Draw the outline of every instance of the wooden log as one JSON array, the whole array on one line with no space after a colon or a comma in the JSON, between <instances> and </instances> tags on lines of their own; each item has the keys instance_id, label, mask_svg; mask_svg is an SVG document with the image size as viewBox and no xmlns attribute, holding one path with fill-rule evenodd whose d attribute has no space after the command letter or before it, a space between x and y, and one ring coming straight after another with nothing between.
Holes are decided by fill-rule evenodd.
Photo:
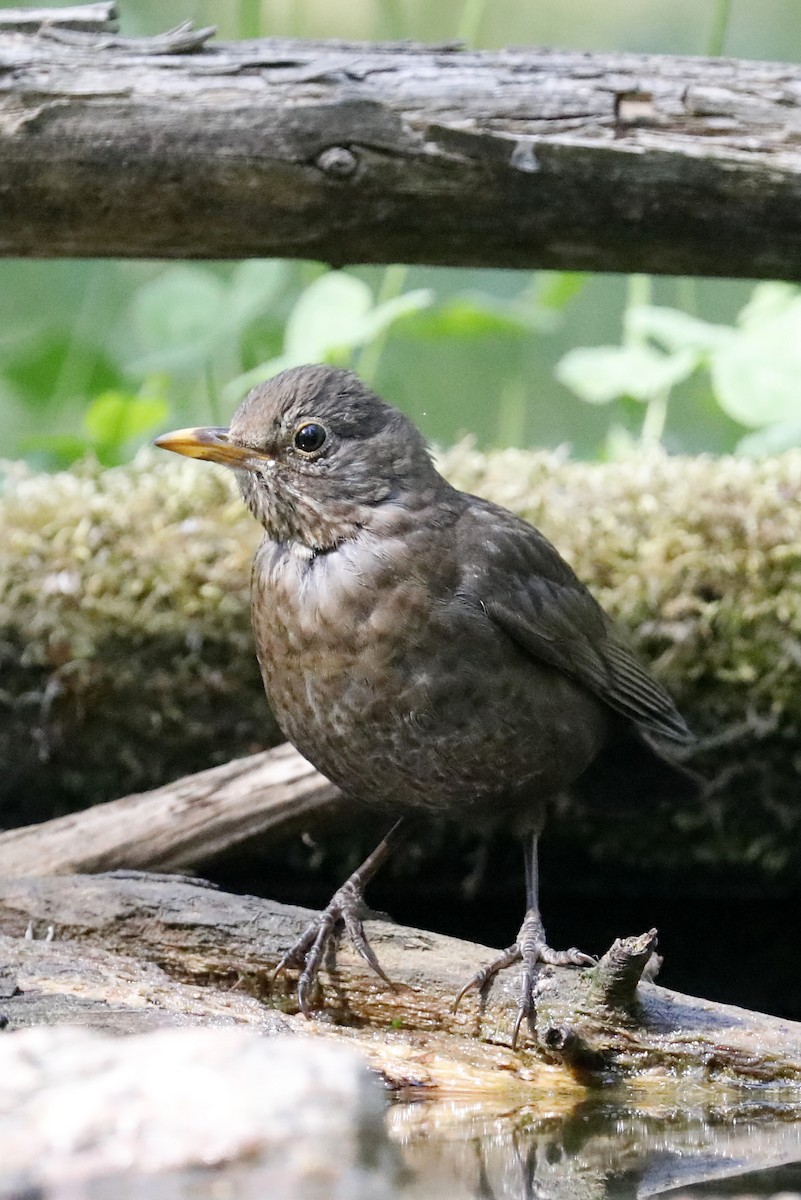
<instances>
[{"instance_id":1,"label":"wooden log","mask_svg":"<svg viewBox=\"0 0 801 1200\"><path fill-rule=\"evenodd\" d=\"M537 988L535 1027L522 1030L518 1051L510 1050L520 984L519 971L505 971L483 997L466 999L456 1012L452 1000L467 975L493 958L494 950L378 919L367 922L368 935L394 986L377 978L348 944L341 946L323 974L319 1020L306 1027L315 1032L328 1022L361 1030L360 1041L374 1047L376 1065L394 1060L394 1076L421 1083L464 1073L464 1087L530 1087L543 1066L555 1067L560 1079L580 1086L606 1078L684 1078L697 1083L731 1086L773 1084L801 1094L801 1025L690 997L638 980L655 943L655 932L618 942L594 969L543 968ZM180 879L122 873L104 876L78 876L0 881L0 934L25 941L26 931L43 933L52 925L55 936L51 986L39 979L38 991L71 988L69 981L59 984L58 956L69 942L80 942L81 954L121 954L155 966L184 985L212 987L211 1004L218 1005L220 989L233 987L291 1014L297 1009L292 978L269 979L280 955L309 921L308 911L248 897L230 895ZM36 947L40 974L45 952ZM202 991L191 993L202 1006ZM421 1056L419 1035L426 1036Z\"/></svg>"},{"instance_id":2,"label":"wooden log","mask_svg":"<svg viewBox=\"0 0 801 1200\"><path fill-rule=\"evenodd\" d=\"M317 43L278 39L205 45L210 30L181 31L157 39L121 39L101 33L0 34L0 168L5 182L0 199L0 253L14 256L297 257L339 264L396 261L444 265L637 271L797 279L801 273L801 159L797 135L801 122L801 69L797 65L701 58L528 49L472 52L453 46Z\"/></svg>"},{"instance_id":3,"label":"wooden log","mask_svg":"<svg viewBox=\"0 0 801 1200\"><path fill-rule=\"evenodd\" d=\"M377 1152L385 1136L374 1117L369 1132L370 1160L393 1174L381 1194L395 1194L393 1165L398 1159L414 1193L468 1200L480 1195L543 1195L558 1200L606 1200L620 1180L639 1196L799 1160L798 1089L744 1088L684 1077L634 1076L630 1082L592 1091L565 1068L531 1061L523 1069L506 1048L431 1032L347 1028L279 1013L237 988L180 982L152 963L77 941L38 941L0 935L0 1026L7 1022L0 1043L0 1148L0 1194L21 1195L21 1184L54 1184L118 1171L123 1163L135 1174L147 1167L151 1185L136 1180L139 1193L212 1200L229 1181L231 1194L284 1195L287 1180L283 1154L274 1187L256 1150L260 1140L281 1131L291 1136L294 1153L308 1126L308 1103L284 1105L278 1126L264 1116L265 1094L295 1092L305 1061L313 1065L314 1096L320 1093L320 1070L331 1042L357 1049L400 1097L387 1109L386 1129L398 1152L389 1161ZM291 1195L308 1184L310 1154L330 1189L332 1148L320 1140L319 1116L314 1114L312 1143L303 1145L302 1181ZM196 1168L209 1164L209 1111L221 1094L229 1143L224 1150L212 1125L218 1151L211 1179ZM325 1102L342 1105L342 1119L375 1113L347 1083ZM226 1162L244 1152L234 1176L226 1174ZM106 1101L86 1108L87 1087ZM278 1071L272 1035L289 1071ZM356 1190L364 1190L364 1164L361 1156ZM75 1116L65 1131L64 1114L74 1102ZM131 1179L118 1179L117 1192L131 1190ZM115 1036L121 1033L148 1034L132 1041ZM174 1169L182 1163L193 1172L185 1177ZM151 1155L167 1147L170 1161ZM161 1138L146 1136L156 1122ZM10 1160L17 1168L9 1189Z\"/></svg>"},{"instance_id":4,"label":"wooden log","mask_svg":"<svg viewBox=\"0 0 801 1200\"><path fill-rule=\"evenodd\" d=\"M249 838L279 829L282 836L324 811L328 816L339 799L339 811L346 806L337 789L315 770L291 745L286 745L186 777L146 793L135 794L39 824L21 827L0 834L0 877L106 871L120 867L171 870L194 867Z\"/></svg>"},{"instance_id":5,"label":"wooden log","mask_svg":"<svg viewBox=\"0 0 801 1200\"><path fill-rule=\"evenodd\" d=\"M64 6L59 8L43 7L3 8L0 12L0 33L17 32L39 32L44 28L51 30L69 30L95 33L115 33L118 27L117 5L111 0L101 0L97 3Z\"/></svg>"}]
</instances>

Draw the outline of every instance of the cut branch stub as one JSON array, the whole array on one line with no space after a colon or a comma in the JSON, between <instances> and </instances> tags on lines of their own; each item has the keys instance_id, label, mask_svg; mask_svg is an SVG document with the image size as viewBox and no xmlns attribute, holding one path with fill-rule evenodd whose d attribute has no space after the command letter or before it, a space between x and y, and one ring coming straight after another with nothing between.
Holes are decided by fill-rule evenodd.
<instances>
[{"instance_id":1,"label":"cut branch stub","mask_svg":"<svg viewBox=\"0 0 801 1200\"><path fill-rule=\"evenodd\" d=\"M636 937L618 938L602 957L593 971L596 986L600 991L604 1001L610 1008L627 1009L635 1003L637 986L645 973L657 945L657 929L652 930Z\"/></svg>"}]
</instances>

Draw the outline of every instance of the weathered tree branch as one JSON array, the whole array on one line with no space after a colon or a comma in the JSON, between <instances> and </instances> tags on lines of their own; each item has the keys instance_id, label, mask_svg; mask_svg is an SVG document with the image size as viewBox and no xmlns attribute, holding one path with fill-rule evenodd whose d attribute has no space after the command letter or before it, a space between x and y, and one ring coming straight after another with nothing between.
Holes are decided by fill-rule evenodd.
<instances>
[{"instance_id":1,"label":"weathered tree branch","mask_svg":"<svg viewBox=\"0 0 801 1200\"><path fill-rule=\"evenodd\" d=\"M508 1050L521 979L515 971L504 972L482 1000L470 998L454 1013L452 1000L466 976L495 956L491 949L377 920L368 922L369 936L395 987L385 986L347 944L341 946L323 979L322 1013L328 1020L359 1031L373 1062L393 1078L424 1083L464 1071L463 1084L486 1088L498 1087L498 1068L504 1070L503 1087L528 1085L532 1063L550 1064L577 1083L610 1072L619 1076L687 1075L693 1080L731 1084L771 1083L801 1087L801 1025L681 995L638 980L654 942L654 933L618 942L596 969L544 969L538 986L536 1032L523 1030L519 1053ZM296 1006L291 978L270 985L270 974L283 950L304 929L309 913L267 901L229 895L172 878L122 875L0 880L0 934L18 939L52 925L56 934L50 985L42 949L33 943L39 981L36 987L21 985L15 1017L13 980L25 970L25 943L16 949L2 1004L10 1022L29 1023L24 1014L36 992L73 995L73 1020L81 987L73 980L85 958L94 996L99 999L98 977L111 968L97 966L96 954L132 956L138 964L131 993L106 987L103 1000L141 1008L144 976L153 964L193 991L166 996L160 1007L179 1015L183 1005L198 1014L207 994L210 1014L221 1013L220 991L230 986L292 1012ZM416 1035L427 1034L427 1053L417 1059L413 1051ZM158 989L165 981L150 979L150 1002L159 1008ZM369 1033L404 1030L405 1036L373 1040ZM40 994L37 1022L48 1022L46 1004ZM259 1020L263 1010L254 1007L240 1019ZM80 942L80 956L69 959L70 942ZM63 1003L54 1001L57 1019L65 1020ZM233 1005L244 1012L245 1006L234 995ZM624 959L637 968L620 970Z\"/></svg>"},{"instance_id":2,"label":"weathered tree branch","mask_svg":"<svg viewBox=\"0 0 801 1200\"><path fill-rule=\"evenodd\" d=\"M131 795L66 816L0 833L0 877L38 876L80 872L106 871L121 868L173 870L194 867L249 838L280 829L282 837L297 824L332 808L341 794L292 747L286 743L273 750L244 758L182 778L150 792Z\"/></svg>"},{"instance_id":3,"label":"weathered tree branch","mask_svg":"<svg viewBox=\"0 0 801 1200\"><path fill-rule=\"evenodd\" d=\"M316 258L334 263L399 261L453 265L571 268L797 278L801 272L801 68L794 65L679 57L530 50L472 53L454 47L312 43L276 39L205 46L205 30L193 37L125 40L92 33L48 36L0 32L0 174L0 254L30 256L240 257L249 255Z\"/></svg>"},{"instance_id":4,"label":"weathered tree branch","mask_svg":"<svg viewBox=\"0 0 801 1200\"><path fill-rule=\"evenodd\" d=\"M44 29L54 29L98 33L115 33L118 27L117 7L113 0L100 0L100 2L55 8L39 7L6 8L0 11L0 33L15 32L38 32Z\"/></svg>"}]
</instances>

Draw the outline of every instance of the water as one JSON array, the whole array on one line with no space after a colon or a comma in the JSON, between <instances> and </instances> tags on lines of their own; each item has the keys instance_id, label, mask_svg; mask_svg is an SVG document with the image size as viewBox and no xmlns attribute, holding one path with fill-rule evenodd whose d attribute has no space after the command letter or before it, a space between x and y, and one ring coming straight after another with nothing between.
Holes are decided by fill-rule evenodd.
<instances>
[{"instance_id":1,"label":"water","mask_svg":"<svg viewBox=\"0 0 801 1200\"><path fill-rule=\"evenodd\" d=\"M648 1085L604 1092L602 1099L559 1095L541 1096L525 1107L509 1109L497 1102L400 1100L389 1111L389 1131L402 1159L402 1179L398 1194L404 1200L606 1200L629 1200L668 1192L673 1196L750 1196L801 1195L801 1107L798 1096L726 1093Z\"/></svg>"}]
</instances>

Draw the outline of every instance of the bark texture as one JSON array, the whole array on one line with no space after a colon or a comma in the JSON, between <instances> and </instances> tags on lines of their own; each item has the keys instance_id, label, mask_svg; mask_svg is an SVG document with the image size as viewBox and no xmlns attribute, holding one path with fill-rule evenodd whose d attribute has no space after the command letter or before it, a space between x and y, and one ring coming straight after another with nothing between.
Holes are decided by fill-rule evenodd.
<instances>
[{"instance_id":1,"label":"bark texture","mask_svg":"<svg viewBox=\"0 0 801 1200\"><path fill-rule=\"evenodd\" d=\"M769 1083L796 1092L801 1088L801 1025L682 995L639 980L655 943L656 931L617 942L594 969L544 968L538 987L535 1028L522 1031L518 1052L509 1050L520 984L518 971L505 971L483 997L466 999L455 1013L452 1002L465 976L494 957L494 950L374 919L367 923L368 934L393 987L377 978L347 943L341 946L323 974L319 1020L298 1026L314 1033L343 1025L394 1085L461 1086L463 1090L520 1092L549 1082L581 1087L610 1078L680 1078L724 1087ZM153 1023L159 1023L158 1010L175 1018L228 1015L257 1025L270 1021L260 1000L291 1015L296 1009L293 978L269 979L282 951L302 931L311 914L305 910L223 893L175 877L118 874L0 881L0 934L4 935L3 1009L10 1025L79 1019L85 1006L89 1023L113 1016L109 1009L150 1009ZM51 929L55 940L45 944L30 937ZM143 1029L147 1022L133 1015L131 1029Z\"/></svg>"},{"instance_id":2,"label":"bark texture","mask_svg":"<svg viewBox=\"0 0 801 1200\"><path fill-rule=\"evenodd\" d=\"M151 39L124 39L110 33L55 29L50 23L36 33L0 31L0 174L0 253L19 256L298 257L336 264L397 261L451 265L636 271L797 279L801 271L801 69L796 65L698 58L523 49L474 53L452 46L316 43L272 39L230 44L209 42L210 30L179 30Z\"/></svg>"},{"instance_id":3,"label":"bark texture","mask_svg":"<svg viewBox=\"0 0 801 1200\"><path fill-rule=\"evenodd\" d=\"M148 793L131 795L53 820L0 833L0 877L106 871L118 868L191 869L252 837L280 837L321 817L346 812L348 807L338 790L316 771L292 746L285 744L271 751L240 759L176 781Z\"/></svg>"}]
</instances>

